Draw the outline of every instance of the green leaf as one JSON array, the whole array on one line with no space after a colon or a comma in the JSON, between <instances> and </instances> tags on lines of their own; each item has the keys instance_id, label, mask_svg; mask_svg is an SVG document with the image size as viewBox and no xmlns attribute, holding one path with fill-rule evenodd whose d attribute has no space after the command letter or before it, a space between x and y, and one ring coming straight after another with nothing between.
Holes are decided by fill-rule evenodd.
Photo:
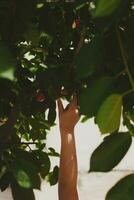
<instances>
[{"instance_id":1,"label":"green leaf","mask_svg":"<svg viewBox=\"0 0 134 200\"><path fill-rule=\"evenodd\" d=\"M40 179L38 175L38 171L35 168L34 163L33 163L30 161L25 160L22 158L20 158L13 162L10 166L10 170L13 175L20 186L26 188L33 188L40 189Z\"/></svg>"},{"instance_id":2,"label":"green leaf","mask_svg":"<svg viewBox=\"0 0 134 200\"><path fill-rule=\"evenodd\" d=\"M17 166L14 165L14 169L15 169L14 173L16 180L17 178L18 183L21 187L28 188L32 188L32 183L30 179L30 176L27 174L29 173L27 173L22 169L21 169Z\"/></svg>"},{"instance_id":3,"label":"green leaf","mask_svg":"<svg viewBox=\"0 0 134 200\"><path fill-rule=\"evenodd\" d=\"M48 115L48 121L50 125L54 124L56 117L56 113L55 109L51 109L50 107Z\"/></svg>"},{"instance_id":4,"label":"green leaf","mask_svg":"<svg viewBox=\"0 0 134 200\"><path fill-rule=\"evenodd\" d=\"M16 181L12 181L11 186L12 195L14 200L35 200L35 198L34 193L32 189L26 189L19 186Z\"/></svg>"},{"instance_id":5,"label":"green leaf","mask_svg":"<svg viewBox=\"0 0 134 200\"><path fill-rule=\"evenodd\" d=\"M129 113L125 112L123 118L123 126L124 124L127 128L129 132L133 137L134 135L134 126L132 122L134 121L131 121L131 117L130 117Z\"/></svg>"},{"instance_id":6,"label":"green leaf","mask_svg":"<svg viewBox=\"0 0 134 200\"><path fill-rule=\"evenodd\" d=\"M103 17L111 15L118 9L121 4L122 1L120 0L109 0L111 1L103 0L97 0L96 2L96 6L92 14L93 17L95 18L99 17Z\"/></svg>"},{"instance_id":7,"label":"green leaf","mask_svg":"<svg viewBox=\"0 0 134 200\"><path fill-rule=\"evenodd\" d=\"M81 118L81 123L84 123L90 119L86 116L83 116L82 120Z\"/></svg>"},{"instance_id":8,"label":"green leaf","mask_svg":"<svg viewBox=\"0 0 134 200\"><path fill-rule=\"evenodd\" d=\"M51 186L56 184L58 181L59 170L58 166L55 166L53 170L54 171L49 173L49 177L48 178Z\"/></svg>"},{"instance_id":9,"label":"green leaf","mask_svg":"<svg viewBox=\"0 0 134 200\"><path fill-rule=\"evenodd\" d=\"M120 122L121 113L122 101L122 96L118 94L112 94L103 102L97 114L97 116L96 121L100 129L101 133L110 133L115 131L119 128Z\"/></svg>"},{"instance_id":10,"label":"green leaf","mask_svg":"<svg viewBox=\"0 0 134 200\"><path fill-rule=\"evenodd\" d=\"M0 77L9 78L9 79L13 79L14 68L15 64L15 60L12 54L7 46L1 41L0 42Z\"/></svg>"},{"instance_id":11,"label":"green leaf","mask_svg":"<svg viewBox=\"0 0 134 200\"><path fill-rule=\"evenodd\" d=\"M50 156L59 157L60 156L59 153L56 152L54 148L50 147L49 149L50 153L49 154Z\"/></svg>"},{"instance_id":12,"label":"green leaf","mask_svg":"<svg viewBox=\"0 0 134 200\"><path fill-rule=\"evenodd\" d=\"M97 68L101 66L103 60L104 54L104 46L102 38L98 36L93 39L89 43L82 47L79 53L76 58L75 62L76 66L76 79L81 79L86 77L92 74L96 69Z\"/></svg>"},{"instance_id":13,"label":"green leaf","mask_svg":"<svg viewBox=\"0 0 134 200\"><path fill-rule=\"evenodd\" d=\"M90 164L90 171L105 172L109 171L113 168L120 162L127 152L132 142L132 138L129 133L116 133L109 136L107 136L105 140L96 148L91 157Z\"/></svg>"},{"instance_id":14,"label":"green leaf","mask_svg":"<svg viewBox=\"0 0 134 200\"><path fill-rule=\"evenodd\" d=\"M122 179L113 187L112 188L107 194L106 196L106 200L133 200L134 198L134 174L129 174L131 175L128 175Z\"/></svg>"},{"instance_id":15,"label":"green leaf","mask_svg":"<svg viewBox=\"0 0 134 200\"><path fill-rule=\"evenodd\" d=\"M96 79L87 86L87 88L83 89L83 90L80 94L78 98L78 100L80 107L80 113L83 114L87 115L89 118L94 116L96 115L101 104L108 95L111 94L112 91L114 87L114 80L112 78L108 77L101 77L103 78L98 78Z\"/></svg>"},{"instance_id":16,"label":"green leaf","mask_svg":"<svg viewBox=\"0 0 134 200\"><path fill-rule=\"evenodd\" d=\"M10 173L6 172L0 179L0 187L1 191L3 191L9 186L10 182Z\"/></svg>"},{"instance_id":17,"label":"green leaf","mask_svg":"<svg viewBox=\"0 0 134 200\"><path fill-rule=\"evenodd\" d=\"M83 8L87 3L87 1L85 0L81 1L79 1L75 2L76 8L75 6L75 10L77 10L77 11Z\"/></svg>"},{"instance_id":18,"label":"green leaf","mask_svg":"<svg viewBox=\"0 0 134 200\"><path fill-rule=\"evenodd\" d=\"M40 173L42 178L44 179L48 173L49 173L51 164L50 161L48 154L42 151L35 150L34 152L33 152L36 157L38 158L38 162L40 165Z\"/></svg>"}]
</instances>

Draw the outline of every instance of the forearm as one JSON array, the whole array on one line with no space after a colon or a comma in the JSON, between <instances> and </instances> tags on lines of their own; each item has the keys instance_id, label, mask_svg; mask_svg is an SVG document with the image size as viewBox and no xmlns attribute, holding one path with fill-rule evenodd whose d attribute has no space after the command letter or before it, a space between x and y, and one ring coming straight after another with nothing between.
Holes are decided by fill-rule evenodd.
<instances>
[{"instance_id":1,"label":"forearm","mask_svg":"<svg viewBox=\"0 0 134 200\"><path fill-rule=\"evenodd\" d=\"M66 190L69 193L74 192L72 193L76 193L72 195L76 197L74 199L72 196L72 200L76 200L78 199L77 194L77 163L76 150L74 134L73 132L71 133L64 133L61 129L61 154L60 163L59 180L59 196L60 198L63 194L63 190L65 194ZM63 200L61 197L60 200ZM65 197L64 198L65 200Z\"/></svg>"},{"instance_id":2,"label":"forearm","mask_svg":"<svg viewBox=\"0 0 134 200\"><path fill-rule=\"evenodd\" d=\"M64 109L62 102L60 99L58 100L59 120L60 129L61 135L61 153L60 160L59 179L59 200L78 200L77 185L77 164L76 149L75 144L74 131L73 131L80 117L78 112L77 111L77 99L74 95L72 100L68 106Z\"/></svg>"}]
</instances>

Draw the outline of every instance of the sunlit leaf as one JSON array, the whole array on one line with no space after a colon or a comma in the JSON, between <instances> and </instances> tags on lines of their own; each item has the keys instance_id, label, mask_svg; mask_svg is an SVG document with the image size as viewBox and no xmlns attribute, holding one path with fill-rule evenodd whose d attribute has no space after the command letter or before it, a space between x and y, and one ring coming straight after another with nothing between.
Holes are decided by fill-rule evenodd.
<instances>
[{"instance_id":1,"label":"sunlit leaf","mask_svg":"<svg viewBox=\"0 0 134 200\"><path fill-rule=\"evenodd\" d=\"M20 158L20 160L17 159L14 163L11 164L10 169L11 172L14 176L16 180L21 187L28 188L35 188L40 189L40 179L36 170L35 171L34 163L33 163L29 161L24 160Z\"/></svg>"},{"instance_id":2,"label":"sunlit leaf","mask_svg":"<svg viewBox=\"0 0 134 200\"><path fill-rule=\"evenodd\" d=\"M92 12L93 17L101 17L108 16L114 13L119 7L122 1L120 0L109 0L111 1L103 0L97 0L95 3L96 6L93 13Z\"/></svg>"},{"instance_id":3,"label":"sunlit leaf","mask_svg":"<svg viewBox=\"0 0 134 200\"><path fill-rule=\"evenodd\" d=\"M81 118L81 123L83 123L89 120L90 119L86 116L83 116L82 120Z\"/></svg>"},{"instance_id":4,"label":"sunlit leaf","mask_svg":"<svg viewBox=\"0 0 134 200\"><path fill-rule=\"evenodd\" d=\"M101 133L109 133L113 132L119 128L121 115L122 100L122 96L118 94L112 94L103 102L98 112L96 121L100 129Z\"/></svg>"}]
</instances>

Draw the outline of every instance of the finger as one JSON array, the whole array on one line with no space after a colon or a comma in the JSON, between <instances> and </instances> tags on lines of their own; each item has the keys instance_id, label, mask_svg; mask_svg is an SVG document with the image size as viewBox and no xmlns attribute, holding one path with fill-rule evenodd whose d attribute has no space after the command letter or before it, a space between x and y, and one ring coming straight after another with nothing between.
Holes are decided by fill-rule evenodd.
<instances>
[{"instance_id":1,"label":"finger","mask_svg":"<svg viewBox=\"0 0 134 200\"><path fill-rule=\"evenodd\" d=\"M70 105L69 103L64 110L67 111L69 109Z\"/></svg>"},{"instance_id":2,"label":"finger","mask_svg":"<svg viewBox=\"0 0 134 200\"><path fill-rule=\"evenodd\" d=\"M70 104L70 108L77 108L77 97L78 96L74 95Z\"/></svg>"},{"instance_id":3,"label":"finger","mask_svg":"<svg viewBox=\"0 0 134 200\"><path fill-rule=\"evenodd\" d=\"M59 99L58 98L57 102L59 114L61 114L64 110L64 108L61 100Z\"/></svg>"}]
</instances>

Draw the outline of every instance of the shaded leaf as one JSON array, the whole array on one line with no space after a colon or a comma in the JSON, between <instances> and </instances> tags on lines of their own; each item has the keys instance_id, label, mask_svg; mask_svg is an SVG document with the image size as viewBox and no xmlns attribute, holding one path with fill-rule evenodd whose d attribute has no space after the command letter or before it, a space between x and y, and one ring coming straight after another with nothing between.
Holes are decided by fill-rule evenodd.
<instances>
[{"instance_id":1,"label":"shaded leaf","mask_svg":"<svg viewBox=\"0 0 134 200\"><path fill-rule=\"evenodd\" d=\"M47 176L50 170L50 167L51 165L49 157L47 153L40 151L36 150L35 149L34 154L37 158L38 160L39 165L40 163L40 173L42 178L44 179L46 176L46 174Z\"/></svg>"},{"instance_id":2,"label":"shaded leaf","mask_svg":"<svg viewBox=\"0 0 134 200\"><path fill-rule=\"evenodd\" d=\"M132 142L132 138L129 133L115 133L111 135L106 137L106 139L96 148L91 157L90 164L90 171L105 172L109 171L113 168L120 162L127 152Z\"/></svg>"},{"instance_id":3,"label":"shaded leaf","mask_svg":"<svg viewBox=\"0 0 134 200\"><path fill-rule=\"evenodd\" d=\"M10 182L10 172L9 174L8 172L4 174L0 179L0 187L1 191L3 191L9 186Z\"/></svg>"},{"instance_id":4,"label":"shaded leaf","mask_svg":"<svg viewBox=\"0 0 134 200\"><path fill-rule=\"evenodd\" d=\"M49 178L49 180L51 186L56 184L58 181L59 170L58 166L55 166L52 173L51 171L48 178Z\"/></svg>"},{"instance_id":5,"label":"shaded leaf","mask_svg":"<svg viewBox=\"0 0 134 200\"><path fill-rule=\"evenodd\" d=\"M134 174L129 174L131 175L128 175L122 179L114 186L110 190L107 194L106 196L106 200L133 200L134 198Z\"/></svg>"},{"instance_id":6,"label":"shaded leaf","mask_svg":"<svg viewBox=\"0 0 134 200\"><path fill-rule=\"evenodd\" d=\"M80 113L83 114L87 115L89 118L94 116L96 115L99 108L101 104L108 95L112 92L114 85L114 80L112 78L108 77L103 77L96 79L88 85L88 87L84 89L83 90L80 94L79 97Z\"/></svg>"},{"instance_id":7,"label":"shaded leaf","mask_svg":"<svg viewBox=\"0 0 134 200\"><path fill-rule=\"evenodd\" d=\"M55 109L51 108L53 109L50 108L49 110L48 117L48 121L50 124L50 125L54 124L56 117L56 113Z\"/></svg>"},{"instance_id":8,"label":"shaded leaf","mask_svg":"<svg viewBox=\"0 0 134 200\"><path fill-rule=\"evenodd\" d=\"M59 153L56 152L54 148L50 147L49 149L50 151L49 155L51 156L58 157L60 156Z\"/></svg>"},{"instance_id":9,"label":"shaded leaf","mask_svg":"<svg viewBox=\"0 0 134 200\"><path fill-rule=\"evenodd\" d=\"M129 114L130 113L125 112L127 113L124 113L123 120L123 126L124 124L127 128L129 132L133 137L134 135L134 126L131 120L131 118Z\"/></svg>"},{"instance_id":10,"label":"shaded leaf","mask_svg":"<svg viewBox=\"0 0 134 200\"><path fill-rule=\"evenodd\" d=\"M76 79L81 79L90 75L95 71L97 67L101 66L104 54L104 47L103 40L102 38L98 36L93 39L89 43L82 47L79 53L76 58L75 62L76 66Z\"/></svg>"},{"instance_id":11,"label":"shaded leaf","mask_svg":"<svg viewBox=\"0 0 134 200\"><path fill-rule=\"evenodd\" d=\"M97 116L96 121L100 129L101 133L109 133L113 132L119 128L120 122L121 113L122 101L122 96L118 94L113 94L107 98L102 104L98 112Z\"/></svg>"},{"instance_id":12,"label":"shaded leaf","mask_svg":"<svg viewBox=\"0 0 134 200\"><path fill-rule=\"evenodd\" d=\"M35 198L34 193L32 189L28 189L20 187L17 183L18 182L12 181L11 186L12 195L14 200L35 200Z\"/></svg>"},{"instance_id":13,"label":"shaded leaf","mask_svg":"<svg viewBox=\"0 0 134 200\"><path fill-rule=\"evenodd\" d=\"M13 77L14 70L15 60L13 57L13 56L8 47L1 41L0 44L0 77L2 77L12 79Z\"/></svg>"}]
</instances>

